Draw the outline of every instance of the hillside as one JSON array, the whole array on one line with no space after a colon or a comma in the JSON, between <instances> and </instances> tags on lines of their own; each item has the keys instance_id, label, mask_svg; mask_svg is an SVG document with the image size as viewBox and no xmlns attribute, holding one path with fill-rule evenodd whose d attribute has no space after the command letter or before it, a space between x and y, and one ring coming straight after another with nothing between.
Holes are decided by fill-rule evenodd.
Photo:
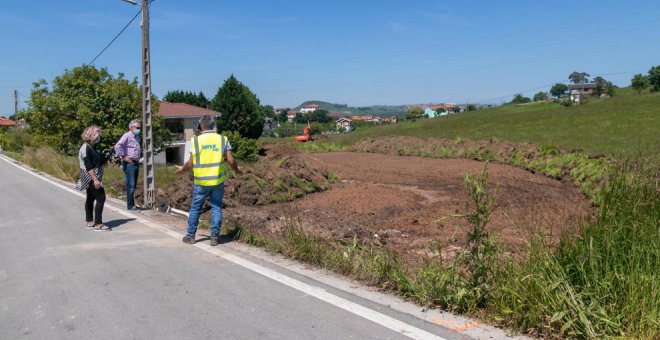
<instances>
[{"instance_id":1,"label":"hillside","mask_svg":"<svg viewBox=\"0 0 660 340\"><path fill-rule=\"evenodd\" d=\"M341 142L352 142L365 137L388 136L409 136L435 138L486 140L493 138L521 142L530 142L538 144L554 144L567 149L578 148L594 153L601 153L618 155L640 151L647 152L658 150L660 146L660 93L644 93L639 95L627 89L621 89L619 95L612 98L599 100L593 99L584 105L564 107L556 103L532 104L498 107L452 115L448 119L438 118L358 130L351 134L337 136L335 140Z\"/></svg>"},{"instance_id":2,"label":"hillside","mask_svg":"<svg viewBox=\"0 0 660 340\"><path fill-rule=\"evenodd\" d=\"M306 101L293 109L298 110L308 104L316 104L320 105L320 109L330 112L335 112L347 115L373 115L387 117L396 115L403 116L407 108L406 105L389 106L387 105L376 105L361 107L351 107L345 104L338 104L316 100Z\"/></svg>"}]
</instances>

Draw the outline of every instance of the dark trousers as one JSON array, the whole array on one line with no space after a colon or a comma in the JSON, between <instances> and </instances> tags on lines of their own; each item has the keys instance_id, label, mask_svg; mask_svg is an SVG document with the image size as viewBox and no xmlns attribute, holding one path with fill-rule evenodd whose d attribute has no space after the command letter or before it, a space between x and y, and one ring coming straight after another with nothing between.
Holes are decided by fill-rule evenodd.
<instances>
[{"instance_id":1,"label":"dark trousers","mask_svg":"<svg viewBox=\"0 0 660 340\"><path fill-rule=\"evenodd\" d=\"M91 183L87 189L86 193L87 195L85 204L86 220L87 222L92 221L96 224L103 224L102 215L103 209L106 197L105 192L103 187L96 189L93 183ZM96 205L94 207L94 201L96 201Z\"/></svg>"},{"instance_id":2,"label":"dark trousers","mask_svg":"<svg viewBox=\"0 0 660 340\"><path fill-rule=\"evenodd\" d=\"M126 182L127 207L129 209L135 207L134 194L137 183L139 171L139 163L130 163L122 162L124 174L125 174Z\"/></svg>"}]
</instances>

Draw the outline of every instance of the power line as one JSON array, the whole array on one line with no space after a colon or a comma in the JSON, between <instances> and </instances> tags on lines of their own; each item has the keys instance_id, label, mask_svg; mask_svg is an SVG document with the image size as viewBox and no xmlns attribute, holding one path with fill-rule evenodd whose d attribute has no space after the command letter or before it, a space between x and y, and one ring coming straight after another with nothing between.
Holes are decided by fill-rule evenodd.
<instances>
[{"instance_id":1,"label":"power line","mask_svg":"<svg viewBox=\"0 0 660 340\"><path fill-rule=\"evenodd\" d=\"M94 63L110 46L128 27L138 16L141 13L142 9L140 9L135 15L122 29L102 50L87 64L90 65Z\"/></svg>"}]
</instances>

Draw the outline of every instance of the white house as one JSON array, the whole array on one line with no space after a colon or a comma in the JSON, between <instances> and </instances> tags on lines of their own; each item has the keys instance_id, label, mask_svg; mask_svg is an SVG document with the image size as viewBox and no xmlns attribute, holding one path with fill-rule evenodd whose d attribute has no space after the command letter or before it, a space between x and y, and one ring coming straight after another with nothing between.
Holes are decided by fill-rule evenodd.
<instances>
[{"instance_id":1,"label":"white house","mask_svg":"<svg viewBox=\"0 0 660 340\"><path fill-rule=\"evenodd\" d=\"M582 99L593 94L595 91L597 84L593 83L588 83L584 84L572 84L568 86L568 90L571 102L579 104Z\"/></svg>"},{"instance_id":2,"label":"white house","mask_svg":"<svg viewBox=\"0 0 660 340\"><path fill-rule=\"evenodd\" d=\"M154 157L154 163L159 164L171 163L178 164L182 164L187 160L190 149L186 144L194 135L194 131L200 118L204 115L210 115L216 118L221 115L219 112L183 103L172 103L164 101L160 101L159 110L154 114L163 118L163 124L170 132L173 138L171 144L167 146L165 152L161 152Z\"/></svg>"},{"instance_id":3,"label":"white house","mask_svg":"<svg viewBox=\"0 0 660 340\"><path fill-rule=\"evenodd\" d=\"M300 113L306 113L313 112L319 109L320 107L320 105L311 103L313 104L308 104L304 106L300 109Z\"/></svg>"},{"instance_id":4,"label":"white house","mask_svg":"<svg viewBox=\"0 0 660 340\"><path fill-rule=\"evenodd\" d=\"M352 124L351 126L352 119L342 117L336 120L336 127L338 131L341 128L343 128L348 132L352 130Z\"/></svg>"}]
</instances>

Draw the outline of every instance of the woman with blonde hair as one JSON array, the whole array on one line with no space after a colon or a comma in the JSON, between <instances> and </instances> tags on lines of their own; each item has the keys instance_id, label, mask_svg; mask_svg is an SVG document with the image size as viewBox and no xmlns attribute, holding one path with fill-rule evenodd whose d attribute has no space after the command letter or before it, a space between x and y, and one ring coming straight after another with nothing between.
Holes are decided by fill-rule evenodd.
<instances>
[{"instance_id":1,"label":"woman with blonde hair","mask_svg":"<svg viewBox=\"0 0 660 340\"><path fill-rule=\"evenodd\" d=\"M85 204L86 222L86 227L98 231L108 231L112 229L102 223L102 213L106 197L104 189L102 185L103 169L106 159L98 152L94 149L94 145L100 141L100 128L94 125L86 128L81 135L83 142L78 154L80 170L80 178L77 185L77 189L81 191L86 190L87 195ZM94 207L94 201L96 201L96 205Z\"/></svg>"}]
</instances>

